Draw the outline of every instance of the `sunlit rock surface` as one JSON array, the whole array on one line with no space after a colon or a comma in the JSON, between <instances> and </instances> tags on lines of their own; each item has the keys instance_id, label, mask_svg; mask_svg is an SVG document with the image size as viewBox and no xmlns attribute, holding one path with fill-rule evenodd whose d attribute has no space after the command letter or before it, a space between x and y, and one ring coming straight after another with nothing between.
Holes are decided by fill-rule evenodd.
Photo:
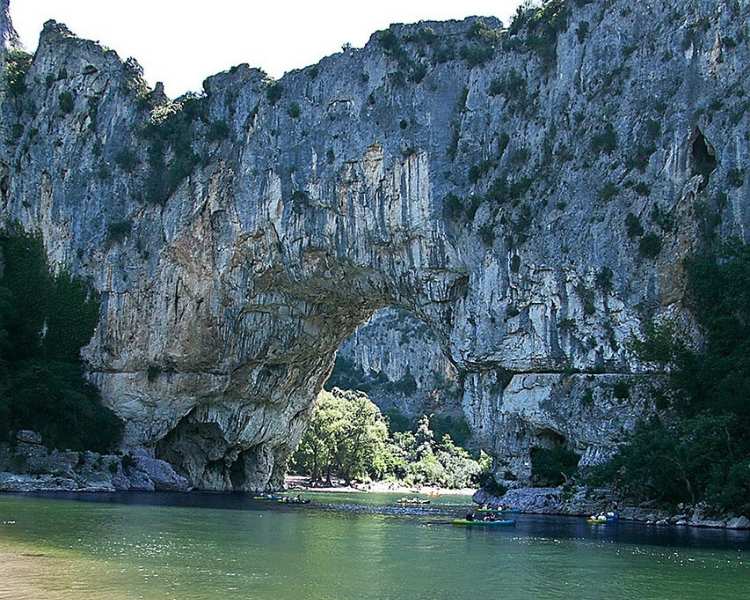
<instances>
[{"instance_id":1,"label":"sunlit rock surface","mask_svg":"<svg viewBox=\"0 0 750 600\"><path fill-rule=\"evenodd\" d=\"M521 31L502 32L495 20L397 25L359 49L348 49L272 84L262 72L243 65L207 79L202 99L180 106L146 87L137 63L75 36L59 23L47 22L22 95L5 95L0 124L0 217L42 234L50 261L89 279L102 295L101 323L84 353L91 379L126 424L125 446L150 448L201 488L258 490L277 486L342 342L381 307L400 307L425 323L450 362L464 391L461 404L478 440L497 458L497 473L526 477L531 447L555 443L570 445L591 462L606 455L645 409L651 368L633 359L626 341L656 314L684 315L681 258L712 236L748 236L748 28L749 5L735 0L647 2L560 2ZM612 400L613 381L624 379L633 391L628 398ZM4 40L11 28L3 17Z\"/></svg>"}]
</instances>

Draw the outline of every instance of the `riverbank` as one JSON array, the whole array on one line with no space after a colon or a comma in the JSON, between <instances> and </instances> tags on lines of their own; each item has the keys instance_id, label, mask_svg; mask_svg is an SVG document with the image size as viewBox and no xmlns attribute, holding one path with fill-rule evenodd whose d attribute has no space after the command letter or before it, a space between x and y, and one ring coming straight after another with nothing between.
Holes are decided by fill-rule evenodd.
<instances>
[{"instance_id":1,"label":"riverbank","mask_svg":"<svg viewBox=\"0 0 750 600\"><path fill-rule=\"evenodd\" d=\"M191 489L190 481L175 472L169 463L151 456L144 450L135 450L128 454L101 454L89 451L71 451L49 450L43 445L41 435L31 431L18 431L12 445L0 444L0 492L26 493L31 492L103 492L126 491L164 491L185 492Z\"/></svg>"},{"instance_id":2,"label":"riverbank","mask_svg":"<svg viewBox=\"0 0 750 600\"><path fill-rule=\"evenodd\" d=\"M478 492L476 488L451 489L432 486L407 486L398 482L388 481L381 481L364 484L355 484L348 486L342 482L334 480L331 485L323 485L312 483L308 477L294 475L290 475L285 478L285 487L290 490L316 492L327 492L334 493L338 492L359 493L387 493L416 494L432 496L446 496L457 495L471 496Z\"/></svg>"},{"instance_id":3,"label":"riverbank","mask_svg":"<svg viewBox=\"0 0 750 600\"><path fill-rule=\"evenodd\" d=\"M718 515L711 514L706 505L700 504L693 506L679 505L677 511L656 507L648 503L637 506L624 505L606 488L589 488L585 486L579 486L572 488L518 488L509 490L501 497L494 496L483 489L478 491L473 495L473 501L478 504L494 507L504 506L525 514L538 514L554 516L587 516L616 510L620 519L660 527L688 527L741 530L750 529L750 520L747 516L734 514Z\"/></svg>"}]
</instances>

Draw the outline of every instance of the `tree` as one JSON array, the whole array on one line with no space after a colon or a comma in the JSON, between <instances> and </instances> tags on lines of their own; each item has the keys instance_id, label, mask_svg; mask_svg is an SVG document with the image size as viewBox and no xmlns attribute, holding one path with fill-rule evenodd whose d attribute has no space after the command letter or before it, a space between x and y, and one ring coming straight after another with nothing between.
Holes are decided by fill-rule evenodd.
<instances>
[{"instance_id":1,"label":"tree","mask_svg":"<svg viewBox=\"0 0 750 600\"><path fill-rule=\"evenodd\" d=\"M387 424L381 414L379 408L364 395L349 391L345 407L347 417L340 439L338 440L336 456L341 476L348 485L354 478L361 478L371 475L377 477L383 476L387 461L384 456L388 434ZM340 394L347 395L346 391Z\"/></svg>"},{"instance_id":2,"label":"tree","mask_svg":"<svg viewBox=\"0 0 750 600\"><path fill-rule=\"evenodd\" d=\"M364 479L370 477L381 477L390 468L391 462L387 447L388 433L387 423L376 406L363 393L335 389L330 392L322 391L319 396L313 417L294 457L294 463L298 469L309 474L314 481L321 481L324 475L329 483L333 474L342 478L349 484L355 479Z\"/></svg>"},{"instance_id":3,"label":"tree","mask_svg":"<svg viewBox=\"0 0 750 600\"><path fill-rule=\"evenodd\" d=\"M322 391L318 397L314 415L295 455L294 464L308 472L313 481L321 481L324 475L326 480L330 484L334 460L338 451L337 442L343 432L345 420L345 412L344 399L326 391Z\"/></svg>"},{"instance_id":4,"label":"tree","mask_svg":"<svg viewBox=\"0 0 750 600\"><path fill-rule=\"evenodd\" d=\"M686 261L688 304L702 334L702 340L695 340L675 323L665 322L647 325L643 339L633 341L632 347L642 360L663 365L670 373L668 389L655 398L658 407L665 410L662 417L641 423L615 457L607 464L593 471L590 478L593 484L613 483L627 495L640 500L655 499L668 503L707 501L724 510L747 510L750 506L750 438L747 434L750 424L750 247L740 242L730 242L708 254L689 257Z\"/></svg>"},{"instance_id":5,"label":"tree","mask_svg":"<svg viewBox=\"0 0 750 600\"><path fill-rule=\"evenodd\" d=\"M483 470L490 468L486 457L482 466L464 449L457 445L446 433L438 444L427 415L420 417L415 431L401 431L389 432L387 419L382 416L378 408L361 392L344 391L335 388L330 392L324 391L319 395L313 417L293 459L293 466L299 472L308 474L313 481L330 481L333 475L343 478L348 484L354 480L379 479L393 477L408 485L431 485L453 488L463 488L477 483Z\"/></svg>"},{"instance_id":6,"label":"tree","mask_svg":"<svg viewBox=\"0 0 750 600\"><path fill-rule=\"evenodd\" d=\"M43 244L39 238L19 233L0 238L0 250L4 264L0 288L0 435L6 438L17 429L33 429L41 434L44 442L50 447L105 451L118 443L123 425L111 410L103 406L97 390L84 379L79 349L91 339L98 319L99 305L96 295L88 285L64 272L54 276L50 273Z\"/></svg>"}]
</instances>

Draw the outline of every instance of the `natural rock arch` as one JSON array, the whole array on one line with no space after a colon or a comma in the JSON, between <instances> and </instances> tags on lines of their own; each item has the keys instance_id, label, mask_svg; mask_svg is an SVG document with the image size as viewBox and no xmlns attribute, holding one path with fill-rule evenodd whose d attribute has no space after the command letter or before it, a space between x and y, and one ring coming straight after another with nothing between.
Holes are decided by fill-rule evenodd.
<instances>
[{"instance_id":1,"label":"natural rock arch","mask_svg":"<svg viewBox=\"0 0 750 600\"><path fill-rule=\"evenodd\" d=\"M0 161L4 168L2 217L42 234L51 262L89 278L102 295L101 322L84 356L106 402L126 421L126 445L152 447L192 477L197 487L263 489L279 484L284 461L301 435L315 395L329 373L340 342L377 309L390 305L405 307L430 325L464 378L463 407L476 438L498 458L498 472L527 478L529 453L538 431L557 431L591 463L606 455L646 409L649 366L635 360L624 342L655 314L683 314L680 258L701 244L696 205L723 188L733 163L718 157L748 156L745 115L737 121L673 108L709 103L716 94L738 99L750 92L738 66L749 62L744 44L718 62L712 52L717 31L693 31L690 61L679 45L670 5L621 2L621 7L568 3L545 53L539 53L525 27L507 32L493 19L394 26L359 50L348 49L272 83L261 71L242 65L205 81L203 96L173 103L143 82L137 63L74 36L62 24L47 23L21 96L4 98L0 131ZM721 235L747 232L746 185L733 185L719 217ZM707 183L690 169L696 121L718 162ZM722 20L707 3L684 8L695 22L708 22L728 36L738 19ZM611 388L622 378L633 380L629 402L615 402ZM633 50L628 40L651 40L648 58ZM667 230L653 219L657 208L678 226ZM638 236L648 231L652 242L650 256L640 251ZM612 72L614 55L621 56L622 68Z\"/></svg>"}]
</instances>

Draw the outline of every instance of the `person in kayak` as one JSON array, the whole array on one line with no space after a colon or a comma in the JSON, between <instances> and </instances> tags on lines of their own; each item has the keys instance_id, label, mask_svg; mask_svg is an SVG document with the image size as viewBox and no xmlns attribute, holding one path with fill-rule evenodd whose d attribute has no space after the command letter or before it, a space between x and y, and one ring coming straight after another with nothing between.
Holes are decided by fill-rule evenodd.
<instances>
[{"instance_id":1,"label":"person in kayak","mask_svg":"<svg viewBox=\"0 0 750 600\"><path fill-rule=\"evenodd\" d=\"M468 512L470 513L467 513L465 518L467 522L468 521L474 521L474 515L472 512Z\"/></svg>"}]
</instances>

